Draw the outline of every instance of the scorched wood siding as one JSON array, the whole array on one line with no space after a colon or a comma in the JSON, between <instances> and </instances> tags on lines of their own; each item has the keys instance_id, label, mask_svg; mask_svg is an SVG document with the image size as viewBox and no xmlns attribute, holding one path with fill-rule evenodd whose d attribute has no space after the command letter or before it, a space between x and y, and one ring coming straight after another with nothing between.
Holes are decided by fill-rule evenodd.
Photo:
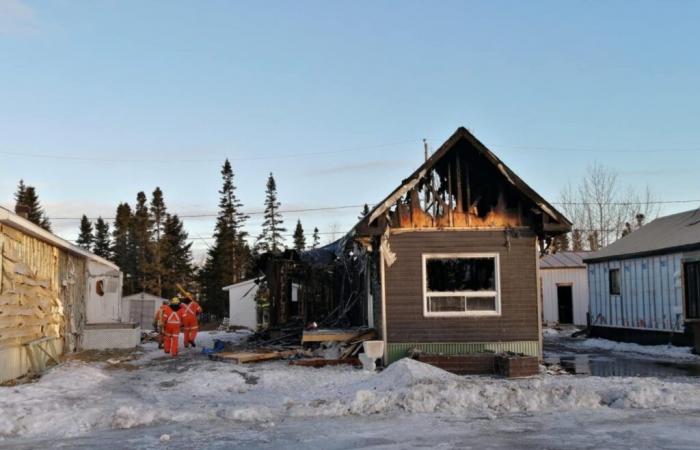
<instances>
[{"instance_id":1,"label":"scorched wood siding","mask_svg":"<svg viewBox=\"0 0 700 450\"><path fill-rule=\"evenodd\" d=\"M388 342L482 342L505 341L530 341L539 340L536 246L535 234L525 231L511 232L508 245L505 231L455 230L451 231L409 231L392 234L389 241L391 249L398 258L392 266L386 268L386 309ZM459 317L455 318L437 317L425 318L423 314L422 253L486 253L500 253L501 316L492 317Z\"/></svg>"}]
</instances>

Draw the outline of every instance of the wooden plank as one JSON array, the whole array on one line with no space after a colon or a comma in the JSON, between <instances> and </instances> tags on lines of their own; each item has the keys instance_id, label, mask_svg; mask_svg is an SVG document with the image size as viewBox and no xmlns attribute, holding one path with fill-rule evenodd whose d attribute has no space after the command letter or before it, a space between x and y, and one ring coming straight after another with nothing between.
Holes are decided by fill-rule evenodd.
<instances>
[{"instance_id":1,"label":"wooden plank","mask_svg":"<svg viewBox=\"0 0 700 450\"><path fill-rule=\"evenodd\" d=\"M281 351L263 352L259 353L255 352L223 352L210 355L210 358L214 360L230 362L241 364L254 362L258 362L283 358L295 355L298 351L293 350L289 351Z\"/></svg>"},{"instance_id":2,"label":"wooden plank","mask_svg":"<svg viewBox=\"0 0 700 450\"><path fill-rule=\"evenodd\" d=\"M289 361L289 365L297 366L310 367L320 367L342 365L350 365L357 366L361 365L361 364L358 358L325 359L319 358L315 358L313 359L302 359Z\"/></svg>"},{"instance_id":3,"label":"wooden plank","mask_svg":"<svg viewBox=\"0 0 700 450\"><path fill-rule=\"evenodd\" d=\"M16 329L4 329L0 330L0 339L11 338L15 337L22 338L38 338L42 337L41 326L34 326L32 327L28 327Z\"/></svg>"},{"instance_id":4,"label":"wooden plank","mask_svg":"<svg viewBox=\"0 0 700 450\"><path fill-rule=\"evenodd\" d=\"M27 326L38 326L50 324L48 318L44 318L27 316L4 316L0 318L0 329L7 328L9 329L14 328L19 328Z\"/></svg>"},{"instance_id":5,"label":"wooden plank","mask_svg":"<svg viewBox=\"0 0 700 450\"><path fill-rule=\"evenodd\" d=\"M20 306L9 305L3 307L0 311L0 317L9 316L30 316L34 315L34 309Z\"/></svg>"},{"instance_id":6,"label":"wooden plank","mask_svg":"<svg viewBox=\"0 0 700 450\"><path fill-rule=\"evenodd\" d=\"M345 330L339 329L337 330L304 330L302 337L302 343L309 342L325 342L329 341L346 342L350 341L359 336L362 331L360 330Z\"/></svg>"},{"instance_id":7,"label":"wooden plank","mask_svg":"<svg viewBox=\"0 0 700 450\"><path fill-rule=\"evenodd\" d=\"M9 305L20 305L21 301L21 298L19 294L13 293L2 293L4 294L0 294L0 306Z\"/></svg>"}]
</instances>

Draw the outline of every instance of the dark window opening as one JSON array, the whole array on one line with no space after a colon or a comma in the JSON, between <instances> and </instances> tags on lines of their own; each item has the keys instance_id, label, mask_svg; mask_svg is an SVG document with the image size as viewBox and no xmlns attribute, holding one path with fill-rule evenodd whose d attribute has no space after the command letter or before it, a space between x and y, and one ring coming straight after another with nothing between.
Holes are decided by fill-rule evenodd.
<instances>
[{"instance_id":1,"label":"dark window opening","mask_svg":"<svg viewBox=\"0 0 700 450\"><path fill-rule=\"evenodd\" d=\"M693 262L686 262L684 265L684 284L686 307L686 318L691 319L700 319L700 261L695 261Z\"/></svg>"},{"instance_id":2,"label":"dark window opening","mask_svg":"<svg viewBox=\"0 0 700 450\"><path fill-rule=\"evenodd\" d=\"M609 291L610 295L620 295L620 269L609 269Z\"/></svg>"},{"instance_id":3,"label":"dark window opening","mask_svg":"<svg viewBox=\"0 0 700 450\"><path fill-rule=\"evenodd\" d=\"M428 292L452 292L475 291L496 291L495 276L495 258L431 258L426 261L427 287Z\"/></svg>"}]
</instances>

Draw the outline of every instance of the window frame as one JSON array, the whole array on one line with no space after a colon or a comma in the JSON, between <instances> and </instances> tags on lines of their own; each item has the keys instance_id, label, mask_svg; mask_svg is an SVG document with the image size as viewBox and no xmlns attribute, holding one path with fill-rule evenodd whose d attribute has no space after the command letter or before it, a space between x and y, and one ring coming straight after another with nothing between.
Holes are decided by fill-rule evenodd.
<instances>
[{"instance_id":1,"label":"window frame","mask_svg":"<svg viewBox=\"0 0 700 450\"><path fill-rule=\"evenodd\" d=\"M622 282L621 277L621 268L611 267L608 270L608 281L609 295L616 296L621 296L621 286ZM617 292L613 292L613 278L612 276L613 272L617 273Z\"/></svg>"},{"instance_id":2,"label":"window frame","mask_svg":"<svg viewBox=\"0 0 700 450\"><path fill-rule=\"evenodd\" d=\"M423 316L427 318L433 318L437 317L446 318L469 317L496 317L501 316L500 254L495 252L491 253L465 253L423 253L421 258L422 272ZM460 296L476 298L483 297L495 297L495 305L496 309L492 311L454 311L432 312L428 310L427 268L427 261L430 259L482 259L489 258L494 260L495 291L459 291L435 293L432 297L449 297Z\"/></svg>"}]
</instances>

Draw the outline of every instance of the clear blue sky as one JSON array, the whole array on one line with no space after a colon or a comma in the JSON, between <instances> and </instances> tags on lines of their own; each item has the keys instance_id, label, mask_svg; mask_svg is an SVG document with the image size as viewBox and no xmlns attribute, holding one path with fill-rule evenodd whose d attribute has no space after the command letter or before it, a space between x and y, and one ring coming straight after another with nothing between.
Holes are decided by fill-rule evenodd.
<instances>
[{"instance_id":1,"label":"clear blue sky","mask_svg":"<svg viewBox=\"0 0 700 450\"><path fill-rule=\"evenodd\" d=\"M700 3L687 1L417 2L342 2L309 1L255 2L0 0L0 204L8 205L19 177L36 186L50 216L112 215L118 201L133 201L137 191L162 187L171 210L182 214L215 211L221 161L232 157L240 197L250 211L262 208L266 174L274 171L285 209L370 203L380 200L421 162L423 136L434 149L460 125L468 127L539 193L554 202L567 182L579 180L587 165L596 160L619 171L621 183L642 187L648 185L659 199L700 198L700 47ZM306 229L349 229L358 213L355 209L323 213L287 214L288 229L300 217ZM186 220L191 236L211 236L213 220ZM58 234L73 240L77 233L77 222L53 221ZM347 151L315 156L283 157L302 153ZM545 151L527 147L593 150L597 151ZM697 205L669 205L663 214ZM105 159L101 161L70 160L64 156ZM644 153L612 152L612 150L647 149ZM249 228L256 235L260 220L253 219ZM147 160L136 164L108 159ZM60 157L33 158L27 153Z\"/></svg>"}]
</instances>

